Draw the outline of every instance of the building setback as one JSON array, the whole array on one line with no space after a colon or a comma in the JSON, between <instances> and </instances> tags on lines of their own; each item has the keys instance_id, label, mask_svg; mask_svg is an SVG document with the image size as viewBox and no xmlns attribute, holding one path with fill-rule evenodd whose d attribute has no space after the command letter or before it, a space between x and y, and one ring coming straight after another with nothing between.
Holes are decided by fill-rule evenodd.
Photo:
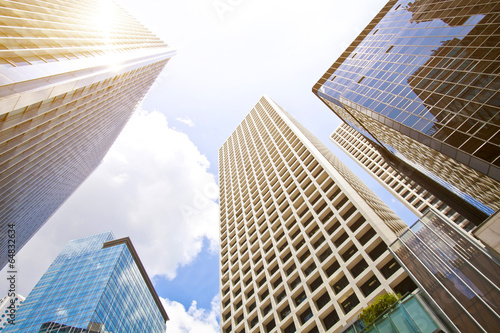
<instances>
[{"instance_id":1,"label":"building setback","mask_svg":"<svg viewBox=\"0 0 500 333\"><path fill-rule=\"evenodd\" d=\"M452 221L469 232L475 226L451 208L413 181L405 177L390 166L374 146L360 133L345 123L343 123L331 134L330 138L339 148L349 156L384 187L417 216L421 217L424 212L431 207L442 212Z\"/></svg>"},{"instance_id":2,"label":"building setback","mask_svg":"<svg viewBox=\"0 0 500 333\"><path fill-rule=\"evenodd\" d=\"M416 287L386 248L407 226L368 188L317 139L268 97L264 96L251 111L219 150L219 167L221 235L221 332L335 332L353 320L378 295L394 291L405 294Z\"/></svg>"},{"instance_id":3,"label":"building setback","mask_svg":"<svg viewBox=\"0 0 500 333\"><path fill-rule=\"evenodd\" d=\"M6 236L9 223L15 225L17 251L21 248L100 163L138 104L173 54L172 50L114 2L91 0L87 1L67 0L42 1L37 0L28 2L2 2L2 33L0 37L0 243L0 268L5 265L7 258Z\"/></svg>"},{"instance_id":4,"label":"building setback","mask_svg":"<svg viewBox=\"0 0 500 333\"><path fill-rule=\"evenodd\" d=\"M500 109L499 50L497 29L500 23L500 7L498 1L484 0L461 1L457 0L391 0L353 42L313 88L314 93L338 115L374 143L389 164L431 192L470 221L477 225L494 212L500 209Z\"/></svg>"},{"instance_id":5,"label":"building setback","mask_svg":"<svg viewBox=\"0 0 500 333\"><path fill-rule=\"evenodd\" d=\"M3 332L71 332L75 333L94 332L112 332L116 333L137 332L165 333L165 323L168 317L144 268L129 238L115 239L111 232L69 241L28 296L17 312L15 325L5 325Z\"/></svg>"}]
</instances>

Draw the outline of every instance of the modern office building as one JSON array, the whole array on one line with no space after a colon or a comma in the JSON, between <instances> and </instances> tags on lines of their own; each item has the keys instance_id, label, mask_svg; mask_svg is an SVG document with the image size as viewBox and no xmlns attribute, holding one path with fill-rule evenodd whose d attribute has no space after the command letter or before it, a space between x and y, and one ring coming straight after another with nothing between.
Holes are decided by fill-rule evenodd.
<instances>
[{"instance_id":1,"label":"modern office building","mask_svg":"<svg viewBox=\"0 0 500 333\"><path fill-rule=\"evenodd\" d=\"M429 208L433 208L445 214L448 218L459 226L468 231L472 230L475 226L447 205L410 179L407 178L389 165L378 151L363 135L353 128L345 123L343 123L331 134L330 138L340 149L350 157L402 203L414 213L417 217L421 217Z\"/></svg>"},{"instance_id":2,"label":"modern office building","mask_svg":"<svg viewBox=\"0 0 500 333\"><path fill-rule=\"evenodd\" d=\"M313 92L340 117L363 134L373 143L392 167L407 175L476 225L500 208L500 97L498 27L500 23L500 7L498 1L484 0L390 0L386 5L314 86Z\"/></svg>"},{"instance_id":3,"label":"modern office building","mask_svg":"<svg viewBox=\"0 0 500 333\"><path fill-rule=\"evenodd\" d=\"M5 1L0 4L2 19L0 42L0 235L0 267L4 267L7 257L6 240L7 224L15 224L17 250L19 250L99 164L139 103L173 54L172 50L111 0L91 0L87 1L67 0L42 1L35 0L26 2Z\"/></svg>"},{"instance_id":4,"label":"modern office building","mask_svg":"<svg viewBox=\"0 0 500 333\"><path fill-rule=\"evenodd\" d=\"M138 332L165 333L166 328L165 323L168 317L150 280L129 238L115 239L111 231L71 241L66 245L28 296L16 314L16 325L5 325L3 332L38 332L42 333L57 332L87 333L94 332L98 333L111 332L115 333Z\"/></svg>"},{"instance_id":5,"label":"modern office building","mask_svg":"<svg viewBox=\"0 0 500 333\"><path fill-rule=\"evenodd\" d=\"M414 289L415 285L386 249L408 227L331 152L316 138L268 97L264 95L219 150L220 217L221 221L221 332L336 332L349 323L378 295L395 291L404 294Z\"/></svg>"},{"instance_id":6,"label":"modern office building","mask_svg":"<svg viewBox=\"0 0 500 333\"><path fill-rule=\"evenodd\" d=\"M440 213L430 210L408 230L399 236L397 241L390 245L390 250L417 283L422 291L425 292L451 325L459 332L497 332L500 324L500 309L499 305L500 293L500 262L496 260L480 246L467 234L449 222Z\"/></svg>"}]
</instances>

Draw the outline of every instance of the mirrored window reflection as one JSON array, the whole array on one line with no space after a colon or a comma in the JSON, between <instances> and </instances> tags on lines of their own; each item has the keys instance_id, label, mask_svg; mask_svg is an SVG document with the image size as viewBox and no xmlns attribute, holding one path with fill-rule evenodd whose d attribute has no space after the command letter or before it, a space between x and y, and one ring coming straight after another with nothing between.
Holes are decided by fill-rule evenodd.
<instances>
[{"instance_id":1,"label":"mirrored window reflection","mask_svg":"<svg viewBox=\"0 0 500 333\"><path fill-rule=\"evenodd\" d=\"M488 0L463 1L455 0L442 1L430 0L405 1L397 2L356 48L347 59L342 62L323 86L324 92L335 99L345 98L390 119L494 165L500 166L500 80L499 76L500 68L497 58L499 51L494 33L500 24L500 14Z\"/></svg>"}]
</instances>

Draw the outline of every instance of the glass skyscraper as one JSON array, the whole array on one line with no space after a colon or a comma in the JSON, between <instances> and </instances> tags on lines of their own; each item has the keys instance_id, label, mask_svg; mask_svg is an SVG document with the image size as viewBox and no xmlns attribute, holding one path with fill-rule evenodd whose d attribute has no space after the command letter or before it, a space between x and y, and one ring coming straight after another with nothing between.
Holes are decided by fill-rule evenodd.
<instances>
[{"instance_id":1,"label":"glass skyscraper","mask_svg":"<svg viewBox=\"0 0 500 333\"><path fill-rule=\"evenodd\" d=\"M408 175L475 224L479 223L500 207L500 93L498 29L500 25L500 5L499 1L483 0L460 1L456 0L391 0L314 86L313 90L334 112L378 146L380 151L393 167Z\"/></svg>"},{"instance_id":2,"label":"glass skyscraper","mask_svg":"<svg viewBox=\"0 0 500 333\"><path fill-rule=\"evenodd\" d=\"M0 5L2 15L0 27L0 268L5 265L7 258L6 234L8 224L15 224L17 250L19 250L98 165L126 123L136 106L146 93L173 54L171 49L111 0L63 0L45 1L28 1L4 1Z\"/></svg>"},{"instance_id":3,"label":"glass skyscraper","mask_svg":"<svg viewBox=\"0 0 500 333\"><path fill-rule=\"evenodd\" d=\"M140 260L129 238L115 239L111 231L71 241L62 250L23 303L16 314L16 325L4 325L2 332L36 332L105 333L138 332L165 333L165 323L168 317Z\"/></svg>"}]
</instances>

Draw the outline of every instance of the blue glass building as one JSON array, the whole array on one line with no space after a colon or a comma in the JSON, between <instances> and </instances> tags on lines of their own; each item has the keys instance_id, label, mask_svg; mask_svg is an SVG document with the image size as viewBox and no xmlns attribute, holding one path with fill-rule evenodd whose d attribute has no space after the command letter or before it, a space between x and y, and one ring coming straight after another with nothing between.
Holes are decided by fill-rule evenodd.
<instances>
[{"instance_id":1,"label":"blue glass building","mask_svg":"<svg viewBox=\"0 0 500 333\"><path fill-rule=\"evenodd\" d=\"M487 0L391 0L328 70L313 88L314 93L341 118L368 138L396 169L419 183L446 203L477 224L500 207L500 75L499 46L500 2Z\"/></svg>"},{"instance_id":2,"label":"blue glass building","mask_svg":"<svg viewBox=\"0 0 500 333\"><path fill-rule=\"evenodd\" d=\"M114 239L113 233L109 232L70 241L64 248L28 296L16 315L16 324L1 327L2 332L69 332L73 333L138 332L164 333L166 329L165 323L168 317L129 238Z\"/></svg>"}]
</instances>

